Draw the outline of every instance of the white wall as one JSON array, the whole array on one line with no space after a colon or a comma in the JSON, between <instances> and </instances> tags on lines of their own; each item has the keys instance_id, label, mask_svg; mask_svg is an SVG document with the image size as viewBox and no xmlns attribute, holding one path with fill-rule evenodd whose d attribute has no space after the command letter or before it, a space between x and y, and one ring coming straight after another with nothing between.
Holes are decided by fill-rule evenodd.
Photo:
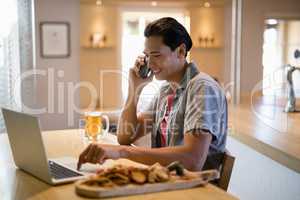
<instances>
[{"instance_id":1,"label":"white wall","mask_svg":"<svg viewBox=\"0 0 300 200\"><path fill-rule=\"evenodd\" d=\"M36 108L41 108L43 107L47 109L46 113L40 114L41 125L43 130L54 129L62 129L76 127L78 124L78 114L73 112L74 106L79 107L79 92L68 98L67 93L67 83L74 84L79 83L79 21L80 23L79 14L79 0L35 0L35 12L36 22L35 26L36 32L36 70L45 70L49 76L48 70L54 70L54 80L52 85L48 84L47 76L38 76L36 82ZM42 58L40 54L40 38L39 23L46 21L61 21L70 23L71 40L71 56L67 58L49 59ZM64 93L58 98L58 83L64 85ZM49 94L52 90L53 88L53 103L48 100ZM64 76L59 78L57 74L60 69L64 72ZM64 108L61 113L57 110L59 105Z\"/></svg>"},{"instance_id":2,"label":"white wall","mask_svg":"<svg viewBox=\"0 0 300 200\"><path fill-rule=\"evenodd\" d=\"M295 16L300 15L300 5L299 0L243 0L242 13L242 40L241 63L241 93L249 93L252 89L258 82L262 80L263 73L262 60L263 32L264 30L264 21L265 17L270 16Z\"/></svg>"}]
</instances>

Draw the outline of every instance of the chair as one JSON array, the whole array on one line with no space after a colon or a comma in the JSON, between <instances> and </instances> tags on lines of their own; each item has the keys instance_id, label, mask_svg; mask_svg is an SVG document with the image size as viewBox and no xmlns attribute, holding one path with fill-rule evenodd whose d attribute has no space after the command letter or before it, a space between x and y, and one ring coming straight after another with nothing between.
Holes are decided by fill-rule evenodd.
<instances>
[{"instance_id":1,"label":"chair","mask_svg":"<svg viewBox=\"0 0 300 200\"><path fill-rule=\"evenodd\" d=\"M223 155L223 157L220 172L220 178L216 181L216 185L222 189L226 191L227 191L231 176L235 160L235 157L231 156L227 150Z\"/></svg>"},{"instance_id":2,"label":"chair","mask_svg":"<svg viewBox=\"0 0 300 200\"><path fill-rule=\"evenodd\" d=\"M215 153L208 156L204 166L202 170L216 169L219 170L220 174L220 178L210 182L211 183L224 190L227 191L228 186L230 181L232 171L235 159L234 157L230 155L228 151L223 152L225 153Z\"/></svg>"}]
</instances>

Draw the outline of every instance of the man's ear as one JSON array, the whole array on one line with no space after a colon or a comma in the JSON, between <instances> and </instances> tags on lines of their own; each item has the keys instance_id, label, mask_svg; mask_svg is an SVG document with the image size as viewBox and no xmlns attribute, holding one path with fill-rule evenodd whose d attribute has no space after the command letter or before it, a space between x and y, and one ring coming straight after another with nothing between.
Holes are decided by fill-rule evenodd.
<instances>
[{"instance_id":1,"label":"man's ear","mask_svg":"<svg viewBox=\"0 0 300 200\"><path fill-rule=\"evenodd\" d=\"M177 56L180 58L185 58L186 52L186 45L183 43L181 44L177 47Z\"/></svg>"}]
</instances>

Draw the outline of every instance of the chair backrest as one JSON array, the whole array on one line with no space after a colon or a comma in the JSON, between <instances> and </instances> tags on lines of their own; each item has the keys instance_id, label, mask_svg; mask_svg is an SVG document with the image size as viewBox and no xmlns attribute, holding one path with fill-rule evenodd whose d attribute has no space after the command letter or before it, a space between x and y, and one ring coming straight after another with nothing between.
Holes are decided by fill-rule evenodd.
<instances>
[{"instance_id":1,"label":"chair backrest","mask_svg":"<svg viewBox=\"0 0 300 200\"><path fill-rule=\"evenodd\" d=\"M233 168L235 160L235 157L231 156L228 151L226 151L223 156L223 158L220 173L220 178L216 181L216 185L226 191L228 191L227 190L230 180Z\"/></svg>"}]
</instances>

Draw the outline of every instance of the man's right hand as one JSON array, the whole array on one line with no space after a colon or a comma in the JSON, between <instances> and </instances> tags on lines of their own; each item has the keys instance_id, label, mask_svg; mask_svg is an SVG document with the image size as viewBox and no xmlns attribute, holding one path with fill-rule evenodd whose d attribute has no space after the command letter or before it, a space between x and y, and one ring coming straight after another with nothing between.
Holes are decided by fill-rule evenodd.
<instances>
[{"instance_id":1,"label":"man's right hand","mask_svg":"<svg viewBox=\"0 0 300 200\"><path fill-rule=\"evenodd\" d=\"M153 80L153 75L152 73L150 77L144 79L140 77L139 72L141 66L145 64L144 60L144 56L138 56L133 67L131 69L130 67L129 76L129 89L132 89L140 91L149 83Z\"/></svg>"},{"instance_id":2,"label":"man's right hand","mask_svg":"<svg viewBox=\"0 0 300 200\"><path fill-rule=\"evenodd\" d=\"M145 64L144 61L144 56L139 56L136 60L134 66L130 69L129 74L129 81L128 96L124 107L119 120L117 132L118 142L123 145L128 145L135 141L139 136L144 134L143 120L139 120L137 116L137 109L136 109L138 101L138 97L142 90L147 84L153 80L153 75L145 79L141 78L139 75L139 70L141 66Z\"/></svg>"},{"instance_id":3,"label":"man's right hand","mask_svg":"<svg viewBox=\"0 0 300 200\"><path fill-rule=\"evenodd\" d=\"M96 143L92 143L88 146L87 146L85 150L80 154L77 165L77 170L80 170L82 164L87 163L91 163L95 164L98 163L102 164L106 159L116 159L120 158L122 153L124 154L123 146L115 145L108 145Z\"/></svg>"}]
</instances>

